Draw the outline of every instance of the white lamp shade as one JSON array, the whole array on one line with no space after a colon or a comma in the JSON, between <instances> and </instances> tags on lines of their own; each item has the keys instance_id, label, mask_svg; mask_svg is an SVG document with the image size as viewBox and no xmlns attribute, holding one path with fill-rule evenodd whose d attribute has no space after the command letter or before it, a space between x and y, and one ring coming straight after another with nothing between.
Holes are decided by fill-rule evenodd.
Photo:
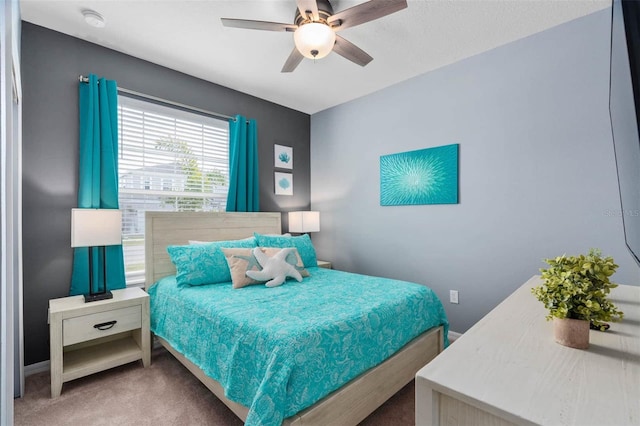
<instances>
[{"instance_id":1,"label":"white lamp shade","mask_svg":"<svg viewBox=\"0 0 640 426\"><path fill-rule=\"evenodd\" d=\"M304 56L310 59L319 59L328 55L332 50L334 46L336 38L335 32L327 25L320 23L307 23L298 27L294 33L294 43L299 52Z\"/></svg>"},{"instance_id":2,"label":"white lamp shade","mask_svg":"<svg viewBox=\"0 0 640 426\"><path fill-rule=\"evenodd\" d=\"M320 231L319 216L319 211L298 211L296 212L289 212L288 216L289 222L289 232L299 233L318 232Z\"/></svg>"},{"instance_id":3,"label":"white lamp shade","mask_svg":"<svg viewBox=\"0 0 640 426\"><path fill-rule=\"evenodd\" d=\"M99 246L118 245L122 243L121 237L122 215L121 211L117 209L98 209L79 208L72 209L71 230L71 247L86 247Z\"/></svg>"}]
</instances>

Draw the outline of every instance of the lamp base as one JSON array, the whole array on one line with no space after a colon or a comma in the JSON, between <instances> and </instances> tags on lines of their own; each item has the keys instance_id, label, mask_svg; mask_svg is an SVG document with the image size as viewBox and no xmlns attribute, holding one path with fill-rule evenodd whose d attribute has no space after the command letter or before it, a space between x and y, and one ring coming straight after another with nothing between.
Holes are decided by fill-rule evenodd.
<instances>
[{"instance_id":1,"label":"lamp base","mask_svg":"<svg viewBox=\"0 0 640 426\"><path fill-rule=\"evenodd\" d=\"M112 299L113 295L110 290L105 292L85 295L84 294L84 299L85 303L103 300Z\"/></svg>"}]
</instances>

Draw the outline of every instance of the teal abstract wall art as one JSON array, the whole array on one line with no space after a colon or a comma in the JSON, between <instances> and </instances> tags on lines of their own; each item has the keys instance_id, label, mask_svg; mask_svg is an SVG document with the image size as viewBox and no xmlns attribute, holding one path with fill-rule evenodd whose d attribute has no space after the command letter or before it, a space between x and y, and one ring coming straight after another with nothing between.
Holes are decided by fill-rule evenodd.
<instances>
[{"instance_id":1,"label":"teal abstract wall art","mask_svg":"<svg viewBox=\"0 0 640 426\"><path fill-rule=\"evenodd\" d=\"M274 147L274 167L278 168L289 169L293 169L293 148L291 147L275 144Z\"/></svg>"},{"instance_id":2,"label":"teal abstract wall art","mask_svg":"<svg viewBox=\"0 0 640 426\"><path fill-rule=\"evenodd\" d=\"M276 195L293 195L293 177L292 173L274 172L275 192Z\"/></svg>"},{"instance_id":3,"label":"teal abstract wall art","mask_svg":"<svg viewBox=\"0 0 640 426\"><path fill-rule=\"evenodd\" d=\"M458 204L458 160L459 144L453 144L444 146L394 154L382 156L380 158L380 205L385 206L440 204Z\"/></svg>"}]
</instances>

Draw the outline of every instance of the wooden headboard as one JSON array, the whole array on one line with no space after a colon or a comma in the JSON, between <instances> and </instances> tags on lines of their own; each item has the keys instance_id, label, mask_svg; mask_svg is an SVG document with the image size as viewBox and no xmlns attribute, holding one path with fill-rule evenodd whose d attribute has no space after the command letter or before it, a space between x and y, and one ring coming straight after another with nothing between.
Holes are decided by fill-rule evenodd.
<instances>
[{"instance_id":1,"label":"wooden headboard","mask_svg":"<svg viewBox=\"0 0 640 426\"><path fill-rule=\"evenodd\" d=\"M254 232L265 234L281 234L281 216L280 212L272 213L244 213L222 212L152 212L146 211L145 216L145 275L146 287L150 286L162 277L175 274L175 268L168 255L166 247L170 245L186 245L189 240L210 241L232 240L246 238L252 236Z\"/></svg>"}]
</instances>

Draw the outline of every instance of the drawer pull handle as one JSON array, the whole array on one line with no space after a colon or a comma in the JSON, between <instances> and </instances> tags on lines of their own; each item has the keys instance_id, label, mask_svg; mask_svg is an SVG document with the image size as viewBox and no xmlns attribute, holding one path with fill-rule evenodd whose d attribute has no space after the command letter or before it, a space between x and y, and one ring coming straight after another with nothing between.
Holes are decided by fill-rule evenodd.
<instances>
[{"instance_id":1,"label":"drawer pull handle","mask_svg":"<svg viewBox=\"0 0 640 426\"><path fill-rule=\"evenodd\" d=\"M95 324L94 327L95 328L99 330L107 330L113 327L117 322L117 320L112 320L114 321L104 322L106 323Z\"/></svg>"}]
</instances>

